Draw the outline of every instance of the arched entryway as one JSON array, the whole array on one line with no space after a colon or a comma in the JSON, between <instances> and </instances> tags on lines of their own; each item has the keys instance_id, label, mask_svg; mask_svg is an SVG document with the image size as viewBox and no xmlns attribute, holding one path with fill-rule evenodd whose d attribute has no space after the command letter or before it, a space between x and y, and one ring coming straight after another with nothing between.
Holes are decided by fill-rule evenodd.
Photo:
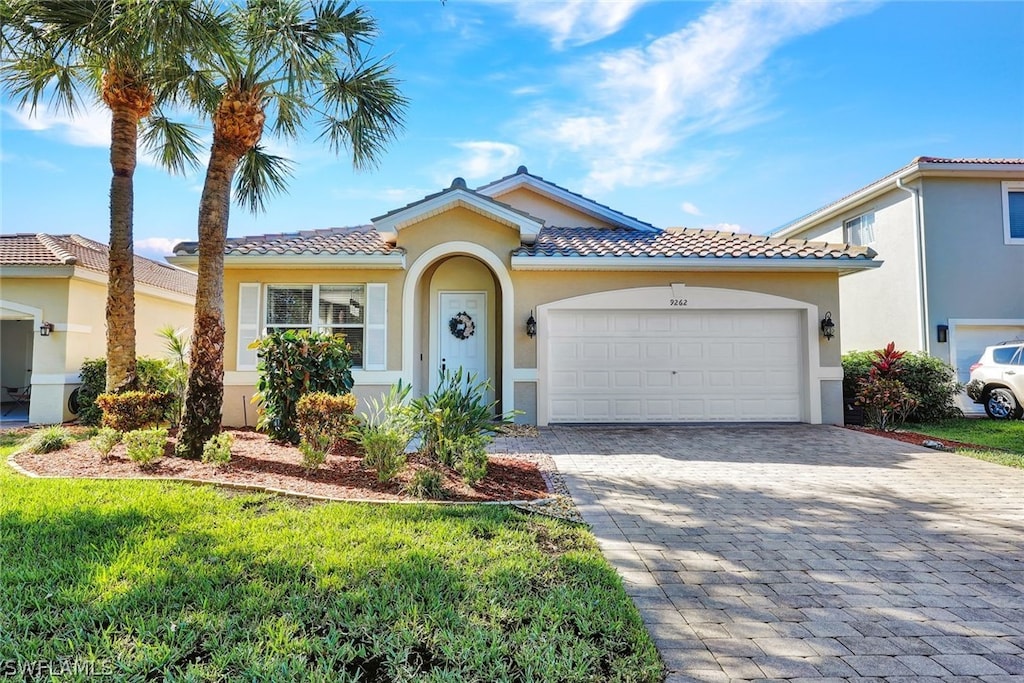
<instances>
[{"instance_id":1,"label":"arched entryway","mask_svg":"<svg viewBox=\"0 0 1024 683\"><path fill-rule=\"evenodd\" d=\"M494 253L474 243L457 241L437 245L420 255L409 269L403 290L403 381L412 384L414 395L421 395L432 389L442 365L450 370L460 366L491 378L501 413L514 410L514 396L511 370L513 366L513 340L512 333L513 289L507 267Z\"/></svg>"}]
</instances>

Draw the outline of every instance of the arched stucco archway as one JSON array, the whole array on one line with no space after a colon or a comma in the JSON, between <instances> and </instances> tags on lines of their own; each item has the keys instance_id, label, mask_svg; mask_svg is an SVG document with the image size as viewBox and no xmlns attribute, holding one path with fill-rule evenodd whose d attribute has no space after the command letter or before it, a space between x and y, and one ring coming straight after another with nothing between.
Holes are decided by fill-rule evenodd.
<instances>
[{"instance_id":1,"label":"arched stucco archway","mask_svg":"<svg viewBox=\"0 0 1024 683\"><path fill-rule=\"evenodd\" d=\"M419 395L425 390L415 371L416 364L414 330L418 329L417 320L417 304L424 273L436 262L452 256L463 255L476 258L490 269L497 281L501 303L501 319L500 328L501 352L498 361L500 368L501 386L496 388L501 399L501 411L507 413L514 410L514 385L512 379L512 370L514 366L514 292L511 278L506 266L496 254L476 243L465 241L451 241L433 246L418 257L409 267L403 288L402 299L402 380L413 387L413 395Z\"/></svg>"}]
</instances>

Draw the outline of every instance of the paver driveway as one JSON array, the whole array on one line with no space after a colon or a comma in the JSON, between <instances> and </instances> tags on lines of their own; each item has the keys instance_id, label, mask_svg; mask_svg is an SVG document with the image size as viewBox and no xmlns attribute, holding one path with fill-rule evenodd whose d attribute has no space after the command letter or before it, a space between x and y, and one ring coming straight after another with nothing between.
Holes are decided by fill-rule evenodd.
<instances>
[{"instance_id":1,"label":"paver driveway","mask_svg":"<svg viewBox=\"0 0 1024 683\"><path fill-rule=\"evenodd\" d=\"M819 426L729 426L713 427L560 427L541 430L540 448L553 456L574 498L638 606L670 672L668 680L803 679L1024 680L1024 472L835 427Z\"/></svg>"}]
</instances>

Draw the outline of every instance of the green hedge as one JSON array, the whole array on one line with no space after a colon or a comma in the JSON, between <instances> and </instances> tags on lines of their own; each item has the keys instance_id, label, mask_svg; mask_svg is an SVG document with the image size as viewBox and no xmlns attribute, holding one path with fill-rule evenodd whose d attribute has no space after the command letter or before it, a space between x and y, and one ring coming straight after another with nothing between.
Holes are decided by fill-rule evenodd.
<instances>
[{"instance_id":1,"label":"green hedge","mask_svg":"<svg viewBox=\"0 0 1024 683\"><path fill-rule=\"evenodd\" d=\"M939 359L920 352L906 354L900 361L901 371L896 378L909 390L918 401L918 405L906 418L911 422L927 422L960 416L961 412L956 403L956 397L963 387L957 380L954 369ZM858 381L867 377L875 356L873 351L853 351L842 356L844 374L843 387L845 400L852 400L858 393Z\"/></svg>"}]
</instances>

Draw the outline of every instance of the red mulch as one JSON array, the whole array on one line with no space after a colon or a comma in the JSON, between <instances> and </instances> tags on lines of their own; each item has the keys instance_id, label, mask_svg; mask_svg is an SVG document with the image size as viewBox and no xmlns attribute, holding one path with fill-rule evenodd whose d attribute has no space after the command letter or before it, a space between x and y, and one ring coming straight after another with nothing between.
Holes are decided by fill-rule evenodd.
<instances>
[{"instance_id":1,"label":"red mulch","mask_svg":"<svg viewBox=\"0 0 1024 683\"><path fill-rule=\"evenodd\" d=\"M341 453L330 454L321 469L307 477L301 463L301 454L298 448L270 440L266 435L250 430L227 429L234 437L231 462L221 467L173 456L174 438L172 434L165 452L165 457L144 471L128 459L123 445L116 446L106 461L85 441L80 441L61 451L45 454L20 453L13 460L26 470L44 476L92 478L131 478L148 477L194 479L206 482L253 486L337 499L356 500L416 500L403 493L403 488L417 470L429 467L430 463L416 454L410 456L408 466L390 483L379 483L373 470L363 468L358 446L346 443ZM441 467L446 500L471 502L528 500L546 497L548 493L544 480L535 463L509 458L492 456L489 460L487 476L474 487L467 486L453 469Z\"/></svg>"},{"instance_id":2,"label":"red mulch","mask_svg":"<svg viewBox=\"0 0 1024 683\"><path fill-rule=\"evenodd\" d=\"M980 445L948 440L915 432L905 431L887 432L867 427L846 425L846 428L917 445L922 445L925 440L935 441L952 448L959 448L975 450L991 450L988 448Z\"/></svg>"}]
</instances>

